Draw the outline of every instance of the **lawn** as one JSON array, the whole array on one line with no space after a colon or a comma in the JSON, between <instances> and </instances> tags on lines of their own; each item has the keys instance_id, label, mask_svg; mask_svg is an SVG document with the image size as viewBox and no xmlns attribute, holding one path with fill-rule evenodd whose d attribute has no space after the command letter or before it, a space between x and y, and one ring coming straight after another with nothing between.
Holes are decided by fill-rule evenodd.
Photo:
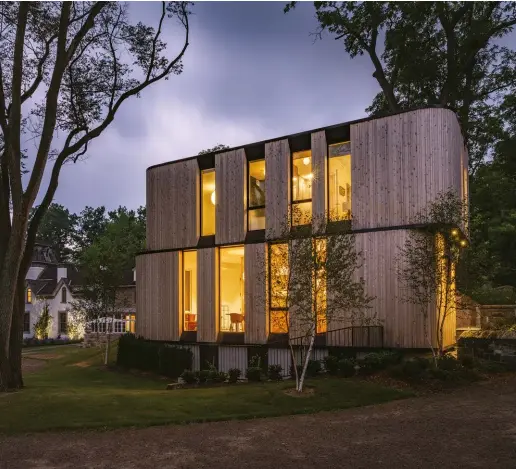
<instances>
[{"instance_id":1,"label":"lawn","mask_svg":"<svg viewBox=\"0 0 516 469\"><path fill-rule=\"evenodd\" d=\"M83 349L73 346L62 346L42 351L37 355L40 360L47 354L50 358L45 366L25 376L26 388L21 391L0 396L0 433L14 433L64 429L91 428L112 428L126 426L147 426L165 424L252 418L324 411L381 403L410 396L409 392L403 392L356 380L318 378L307 383L314 388L314 394L307 397L292 397L283 391L292 387L292 382L245 384L219 387L166 391L165 386L167 381L102 369L102 356L98 349Z\"/></svg>"}]
</instances>

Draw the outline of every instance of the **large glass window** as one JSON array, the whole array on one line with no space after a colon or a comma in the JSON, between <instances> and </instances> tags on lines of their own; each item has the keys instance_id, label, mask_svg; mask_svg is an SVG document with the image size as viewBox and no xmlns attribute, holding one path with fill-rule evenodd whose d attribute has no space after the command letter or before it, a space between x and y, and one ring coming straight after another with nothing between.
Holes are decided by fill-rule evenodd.
<instances>
[{"instance_id":1,"label":"large glass window","mask_svg":"<svg viewBox=\"0 0 516 469\"><path fill-rule=\"evenodd\" d=\"M265 160L260 160L249 162L248 172L249 176L248 187L248 228L250 231L255 230L265 229Z\"/></svg>"},{"instance_id":2,"label":"large glass window","mask_svg":"<svg viewBox=\"0 0 516 469\"><path fill-rule=\"evenodd\" d=\"M68 329L67 326L67 312L59 312L59 316L58 331L59 334L67 334Z\"/></svg>"},{"instance_id":3,"label":"large glass window","mask_svg":"<svg viewBox=\"0 0 516 469\"><path fill-rule=\"evenodd\" d=\"M325 239L314 239L315 255L315 266L313 276L313 280L316 284L313 284L314 293L316 300L316 317L317 321L316 328L316 333L322 333L327 332L327 311L326 307L327 295L327 287L326 254L327 244Z\"/></svg>"},{"instance_id":4,"label":"large glass window","mask_svg":"<svg viewBox=\"0 0 516 469\"><path fill-rule=\"evenodd\" d=\"M312 187L313 177L312 166L311 149L304 151L293 153L292 162L292 225L303 225L311 223L312 209Z\"/></svg>"},{"instance_id":5,"label":"large glass window","mask_svg":"<svg viewBox=\"0 0 516 469\"><path fill-rule=\"evenodd\" d=\"M244 279L244 246L232 246L234 247L220 248L220 331L225 332L244 332L245 328Z\"/></svg>"},{"instance_id":6,"label":"large glass window","mask_svg":"<svg viewBox=\"0 0 516 469\"><path fill-rule=\"evenodd\" d=\"M270 270L269 274L270 322L270 333L288 333L288 313L287 296L289 267L288 252L288 246L285 242L281 244L271 244L269 248Z\"/></svg>"},{"instance_id":7,"label":"large glass window","mask_svg":"<svg viewBox=\"0 0 516 469\"><path fill-rule=\"evenodd\" d=\"M201 236L215 235L215 206L216 202L215 181L215 169L210 169L201 171Z\"/></svg>"},{"instance_id":8,"label":"large glass window","mask_svg":"<svg viewBox=\"0 0 516 469\"><path fill-rule=\"evenodd\" d=\"M197 331L197 251L185 251L183 254L183 315L183 327L184 331Z\"/></svg>"},{"instance_id":9,"label":"large glass window","mask_svg":"<svg viewBox=\"0 0 516 469\"><path fill-rule=\"evenodd\" d=\"M328 171L329 201L329 217L330 221L336 221L347 220L351 218L351 149L350 142L345 142L332 145L329 145Z\"/></svg>"}]
</instances>

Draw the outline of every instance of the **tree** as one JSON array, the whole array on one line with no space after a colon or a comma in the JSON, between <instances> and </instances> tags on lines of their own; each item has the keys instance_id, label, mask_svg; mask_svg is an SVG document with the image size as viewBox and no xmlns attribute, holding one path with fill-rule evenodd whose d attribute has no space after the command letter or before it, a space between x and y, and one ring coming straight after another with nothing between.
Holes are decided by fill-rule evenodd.
<instances>
[{"instance_id":1,"label":"tree","mask_svg":"<svg viewBox=\"0 0 516 469\"><path fill-rule=\"evenodd\" d=\"M137 213L122 206L119 209L110 213L111 220L107 223L104 233L97 237L92 244L81 253L80 261L81 269L84 273L84 285L79 293L78 298L73 305L73 310L82 313L83 321L87 322L111 319L123 312L124 308L128 306L126 297L120 294L120 287L126 283L126 273L134 267L135 254L143 249L145 241L145 223L141 210Z\"/></svg>"},{"instance_id":2,"label":"tree","mask_svg":"<svg viewBox=\"0 0 516 469\"><path fill-rule=\"evenodd\" d=\"M72 238L74 254L74 260L78 261L82 252L90 246L92 245L95 239L104 233L107 223L106 210L104 206L94 208L87 205L76 218L75 229Z\"/></svg>"},{"instance_id":3,"label":"tree","mask_svg":"<svg viewBox=\"0 0 516 469\"><path fill-rule=\"evenodd\" d=\"M131 24L128 13L129 4L112 2L13 2L0 4L0 182L0 218L2 226L0 240L0 390L22 387L21 366L22 322L23 306L20 299L39 226L55 194L63 164L76 161L86 153L91 142L100 136L113 121L124 102L132 96L140 96L146 88L161 80L182 72L182 59L189 44L189 4L185 2L161 3L157 28L141 23ZM178 21L185 34L184 41L176 53L167 55L167 46L161 35L170 19ZM24 154L21 142L29 139L35 142L36 149L25 177L26 185L22 179ZM44 170L49 170L50 180L46 187L42 187ZM31 218L30 212L39 193L41 202Z\"/></svg>"},{"instance_id":4,"label":"tree","mask_svg":"<svg viewBox=\"0 0 516 469\"><path fill-rule=\"evenodd\" d=\"M52 317L50 314L48 303L44 301L44 303L40 305L41 310L36 322L34 324L34 336L38 339L47 339L50 331L52 321Z\"/></svg>"},{"instance_id":5,"label":"tree","mask_svg":"<svg viewBox=\"0 0 516 469\"><path fill-rule=\"evenodd\" d=\"M64 206L58 204L52 203L49 207L42 220L39 227L36 239L37 242L41 242L48 243L53 249L57 257L60 262L70 262L72 253L72 240L75 232L74 227L77 218L75 214L71 214ZM31 211L31 216L33 216L38 207L34 207Z\"/></svg>"},{"instance_id":6,"label":"tree","mask_svg":"<svg viewBox=\"0 0 516 469\"><path fill-rule=\"evenodd\" d=\"M349 324L362 324L368 320L365 312L374 298L366 293L364 280L358 277L358 271L362 264L362 253L356 250L355 235L349 231L344 231L337 234L322 231L290 226L287 222L283 227L280 244L272 244L270 253L271 271L271 305L282 308L272 316L276 327L288 333L289 343L296 381L296 390L302 393L307 368L310 360L317 332L325 332L329 323L342 322ZM298 374L293 338L307 346L303 358L301 374ZM324 226L324 216L319 220L314 220L313 226ZM296 219L301 215L294 212L292 217Z\"/></svg>"},{"instance_id":7,"label":"tree","mask_svg":"<svg viewBox=\"0 0 516 469\"><path fill-rule=\"evenodd\" d=\"M405 244L399 248L400 266L397 274L402 287L402 298L405 302L415 305L423 320L424 334L435 360L444 354L444 329L447 319L456 311L455 278L455 270L460 258L461 250L467 243L460 235L460 230L464 223L465 205L452 190L439 194L426 210L418 215L418 221L423 227L411 230ZM432 321L434 309L436 313L434 322Z\"/></svg>"},{"instance_id":8,"label":"tree","mask_svg":"<svg viewBox=\"0 0 516 469\"><path fill-rule=\"evenodd\" d=\"M373 75L381 89L368 110L372 113L397 112L419 106L439 105L449 107L458 114L470 154L470 166L473 172L492 150L492 146L500 137L503 126L499 112L505 96L513 94L516 90L516 52L508 47L500 45L497 40L508 34L516 23L516 4L512 2L314 2L319 28L313 33L320 39L325 30L343 45L349 56L368 55L374 70ZM296 5L295 1L285 7L286 13ZM383 52L380 42L383 38Z\"/></svg>"}]
</instances>

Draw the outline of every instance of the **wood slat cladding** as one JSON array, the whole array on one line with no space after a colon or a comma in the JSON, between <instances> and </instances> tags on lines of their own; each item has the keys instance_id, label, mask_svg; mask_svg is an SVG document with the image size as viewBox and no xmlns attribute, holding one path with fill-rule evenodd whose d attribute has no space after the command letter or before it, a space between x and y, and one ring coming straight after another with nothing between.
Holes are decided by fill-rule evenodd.
<instances>
[{"instance_id":1,"label":"wood slat cladding","mask_svg":"<svg viewBox=\"0 0 516 469\"><path fill-rule=\"evenodd\" d=\"M197 245L199 234L199 168L196 160L192 159L174 164L152 168L147 173L147 250L171 249Z\"/></svg>"},{"instance_id":2,"label":"wood slat cladding","mask_svg":"<svg viewBox=\"0 0 516 469\"><path fill-rule=\"evenodd\" d=\"M215 155L216 199L216 226L215 239L217 244L237 243L244 242L246 231L246 205L247 163L244 149L240 149L232 151L221 153Z\"/></svg>"},{"instance_id":3,"label":"wood slat cladding","mask_svg":"<svg viewBox=\"0 0 516 469\"><path fill-rule=\"evenodd\" d=\"M327 208L327 148L328 150L325 131L311 133L312 173L313 171L312 188L312 202L313 226L315 230L323 230L325 226L317 226L315 224L325 219Z\"/></svg>"},{"instance_id":4,"label":"wood slat cladding","mask_svg":"<svg viewBox=\"0 0 516 469\"><path fill-rule=\"evenodd\" d=\"M269 332L269 325L266 289L267 257L267 249L264 243L245 245L244 261L245 275L245 343L256 344L266 342Z\"/></svg>"},{"instance_id":5,"label":"wood slat cladding","mask_svg":"<svg viewBox=\"0 0 516 469\"><path fill-rule=\"evenodd\" d=\"M265 179L266 196L266 206L265 210L266 216L266 239L273 239L280 236L282 227L288 220L289 207L290 201L290 151L288 139L284 139L278 141L266 143L265 148L266 180Z\"/></svg>"},{"instance_id":6,"label":"wood slat cladding","mask_svg":"<svg viewBox=\"0 0 516 469\"><path fill-rule=\"evenodd\" d=\"M367 294L375 297L371 304L371 308L366 311L366 315L380 319L384 328L384 347L419 348L428 348L428 342L424 335L423 318L417 307L402 300L402 286L398 280L397 271L401 267L403 260L399 254L399 250L404 244L409 234L409 230L391 230L356 234L356 249L363 254L363 265L356 273L357 278L364 278ZM350 322L333 320L328 325L328 330L332 330L350 326ZM429 318L433 321L437 310L433 306L429 311ZM339 336L329 334L328 341L335 339ZM328 292L328 302L331 302L331 292ZM346 345L337 343L328 343L328 345Z\"/></svg>"},{"instance_id":7,"label":"wood slat cladding","mask_svg":"<svg viewBox=\"0 0 516 469\"><path fill-rule=\"evenodd\" d=\"M178 341L182 327L180 309L182 294L180 268L180 252L163 252L136 257L137 318L136 325L136 334L152 340L161 340Z\"/></svg>"},{"instance_id":8,"label":"wood slat cladding","mask_svg":"<svg viewBox=\"0 0 516 469\"><path fill-rule=\"evenodd\" d=\"M434 108L414 111L351 125L352 183L352 203L353 229L359 229L406 225L414 222L416 215L435 199L436 195L451 188L461 195L461 155L463 151L463 140L458 122L454 112L446 109Z\"/></svg>"},{"instance_id":9,"label":"wood slat cladding","mask_svg":"<svg viewBox=\"0 0 516 469\"><path fill-rule=\"evenodd\" d=\"M206 248L197 251L197 287L198 309L198 325L197 338L198 342L216 342L217 336L219 329L219 286L218 263L219 255L218 248Z\"/></svg>"}]
</instances>

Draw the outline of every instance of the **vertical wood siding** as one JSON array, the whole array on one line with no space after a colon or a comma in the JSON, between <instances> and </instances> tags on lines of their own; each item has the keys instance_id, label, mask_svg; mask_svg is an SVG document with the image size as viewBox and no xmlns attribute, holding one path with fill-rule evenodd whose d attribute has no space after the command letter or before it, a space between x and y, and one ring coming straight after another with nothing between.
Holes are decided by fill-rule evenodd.
<instances>
[{"instance_id":1,"label":"vertical wood siding","mask_svg":"<svg viewBox=\"0 0 516 469\"><path fill-rule=\"evenodd\" d=\"M269 331L269 326L266 287L267 261L266 245L263 243L245 245L245 253L244 257L245 267L245 342L251 344L266 343Z\"/></svg>"},{"instance_id":2,"label":"vertical wood siding","mask_svg":"<svg viewBox=\"0 0 516 469\"><path fill-rule=\"evenodd\" d=\"M242 377L244 377L248 366L248 351L247 347L227 346L218 346L218 370L222 371L227 373L231 368L239 368L242 372Z\"/></svg>"},{"instance_id":3,"label":"vertical wood siding","mask_svg":"<svg viewBox=\"0 0 516 469\"><path fill-rule=\"evenodd\" d=\"M265 185L266 191L266 239L273 239L280 236L283 224L287 222L288 218L290 199L290 151L288 139L278 141L265 143L265 153L266 175Z\"/></svg>"},{"instance_id":4,"label":"vertical wood siding","mask_svg":"<svg viewBox=\"0 0 516 469\"><path fill-rule=\"evenodd\" d=\"M215 235L216 243L221 244L243 242L245 238L246 230L246 180L247 166L244 148L227 152L221 153L215 155L216 199L216 233Z\"/></svg>"},{"instance_id":5,"label":"vertical wood siding","mask_svg":"<svg viewBox=\"0 0 516 469\"><path fill-rule=\"evenodd\" d=\"M461 154L463 150L463 140L457 118L452 111L445 109L424 109L351 125L352 175L353 187L352 206L353 228L358 229L406 225L414 222L415 216L434 200L437 194L452 188L460 197L461 191Z\"/></svg>"},{"instance_id":6,"label":"vertical wood siding","mask_svg":"<svg viewBox=\"0 0 516 469\"><path fill-rule=\"evenodd\" d=\"M198 240L199 232L199 170L196 158L171 165L161 166L147 170L147 250L170 249L195 246Z\"/></svg>"},{"instance_id":7,"label":"vertical wood siding","mask_svg":"<svg viewBox=\"0 0 516 469\"><path fill-rule=\"evenodd\" d=\"M365 312L368 317L375 316L382 321L384 329L384 347L392 347L410 348L429 347L424 335L423 318L417 307L402 300L402 286L398 279L397 273L403 262L399 255L399 249L406 241L408 234L408 230L395 230L356 234L356 250L363 253L363 264L356 274L357 278L364 278L367 293L375 298L371 303L371 308ZM350 322L334 320L328 324L328 331L350 326ZM429 320L433 322L436 314L435 306L429 309ZM339 334L329 334L329 342L333 339L338 342ZM332 293L328 291L328 302L330 302ZM338 343L330 343L327 345L346 345Z\"/></svg>"},{"instance_id":8,"label":"vertical wood siding","mask_svg":"<svg viewBox=\"0 0 516 469\"><path fill-rule=\"evenodd\" d=\"M180 313L181 295L180 252L166 252L142 255L136 257L136 269L137 307L136 334L142 336L147 339L177 341L179 339L182 328L182 317Z\"/></svg>"},{"instance_id":9,"label":"vertical wood siding","mask_svg":"<svg viewBox=\"0 0 516 469\"><path fill-rule=\"evenodd\" d=\"M321 226L315 226L318 221L324 221L326 214L327 200L327 147L325 131L311 133L311 141L312 163L313 172L312 187L312 208L314 229L318 230L324 229L325 223Z\"/></svg>"},{"instance_id":10,"label":"vertical wood siding","mask_svg":"<svg viewBox=\"0 0 516 469\"><path fill-rule=\"evenodd\" d=\"M215 342L219 329L219 303L218 284L219 280L218 269L218 248L206 248L197 251L198 272L197 283L198 313L198 327L197 338L198 342Z\"/></svg>"}]
</instances>

